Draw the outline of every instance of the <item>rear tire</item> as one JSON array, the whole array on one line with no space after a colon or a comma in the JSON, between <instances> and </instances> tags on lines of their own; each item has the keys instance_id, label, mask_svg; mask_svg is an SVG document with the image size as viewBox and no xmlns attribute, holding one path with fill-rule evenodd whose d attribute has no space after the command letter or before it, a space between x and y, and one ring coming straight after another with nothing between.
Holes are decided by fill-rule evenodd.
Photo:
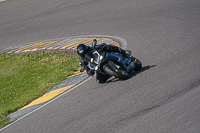
<instances>
[{"instance_id":1,"label":"rear tire","mask_svg":"<svg viewBox=\"0 0 200 133\"><path fill-rule=\"evenodd\" d=\"M105 65L104 68L104 72L108 75L113 76L117 78L122 79L124 80L129 78L129 74L122 74L117 72L111 68L107 65Z\"/></svg>"}]
</instances>

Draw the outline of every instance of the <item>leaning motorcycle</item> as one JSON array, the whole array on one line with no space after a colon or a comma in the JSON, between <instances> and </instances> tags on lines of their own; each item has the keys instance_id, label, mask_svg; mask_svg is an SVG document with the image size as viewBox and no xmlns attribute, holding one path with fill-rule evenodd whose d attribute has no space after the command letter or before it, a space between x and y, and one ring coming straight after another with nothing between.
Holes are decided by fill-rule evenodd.
<instances>
[{"instance_id":1,"label":"leaning motorcycle","mask_svg":"<svg viewBox=\"0 0 200 133\"><path fill-rule=\"evenodd\" d=\"M104 52L99 51L95 49L96 43L97 43L95 39L92 43L92 46L93 50L85 54L85 58L88 60L89 64L89 68L94 71L98 71L101 73L108 75L113 76L116 78L122 79L124 80L129 78L132 70L137 71L138 71L142 68L142 64L139 60L134 57L126 56L120 54Z\"/></svg>"}]
</instances>

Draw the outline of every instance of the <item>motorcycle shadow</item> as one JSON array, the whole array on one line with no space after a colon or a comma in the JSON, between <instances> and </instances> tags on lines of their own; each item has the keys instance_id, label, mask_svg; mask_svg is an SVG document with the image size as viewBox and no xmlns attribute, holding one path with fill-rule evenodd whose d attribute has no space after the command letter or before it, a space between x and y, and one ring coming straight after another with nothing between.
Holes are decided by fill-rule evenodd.
<instances>
[{"instance_id":1,"label":"motorcycle shadow","mask_svg":"<svg viewBox=\"0 0 200 133\"><path fill-rule=\"evenodd\" d=\"M150 68L158 66L156 65L149 66L151 65L149 65L147 66L142 67L140 71L132 71L130 74L130 76L127 80L137 75L138 74L150 69ZM116 78L111 78L105 83L115 82L120 81L124 81L124 80Z\"/></svg>"}]
</instances>

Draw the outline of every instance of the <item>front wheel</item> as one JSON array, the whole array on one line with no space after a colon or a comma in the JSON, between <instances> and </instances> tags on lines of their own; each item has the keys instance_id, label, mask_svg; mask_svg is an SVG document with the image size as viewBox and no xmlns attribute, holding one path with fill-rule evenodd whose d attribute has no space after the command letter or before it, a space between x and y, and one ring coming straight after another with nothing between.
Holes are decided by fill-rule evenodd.
<instances>
[{"instance_id":1,"label":"front wheel","mask_svg":"<svg viewBox=\"0 0 200 133\"><path fill-rule=\"evenodd\" d=\"M138 59L133 57L132 61L135 65L134 71L138 71L141 70L142 66L142 64Z\"/></svg>"},{"instance_id":2,"label":"front wheel","mask_svg":"<svg viewBox=\"0 0 200 133\"><path fill-rule=\"evenodd\" d=\"M129 78L129 74L125 73L116 72L118 71L113 69L108 65L105 65L104 68L104 72L108 75L113 76L117 78L122 79L124 80Z\"/></svg>"}]
</instances>

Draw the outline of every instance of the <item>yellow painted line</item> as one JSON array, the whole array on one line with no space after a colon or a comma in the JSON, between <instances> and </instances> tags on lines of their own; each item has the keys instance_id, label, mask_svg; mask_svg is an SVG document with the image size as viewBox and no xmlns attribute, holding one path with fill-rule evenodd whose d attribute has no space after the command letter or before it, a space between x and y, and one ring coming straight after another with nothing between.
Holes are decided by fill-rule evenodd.
<instances>
[{"instance_id":1,"label":"yellow painted line","mask_svg":"<svg viewBox=\"0 0 200 133\"><path fill-rule=\"evenodd\" d=\"M50 41L48 42L47 42L37 47L34 47L33 49L42 47L55 43L59 41Z\"/></svg>"},{"instance_id":2,"label":"yellow painted line","mask_svg":"<svg viewBox=\"0 0 200 133\"><path fill-rule=\"evenodd\" d=\"M18 110L21 110L32 106L35 105L48 101L52 99L56 96L71 88L77 84L73 84L73 85L68 86L52 91L51 91L45 94L41 97L33 101L29 104ZM74 77L74 76L82 74L86 72L86 69L84 72L80 72L79 69L80 69L79 67L78 71L73 74L74 75L69 76L69 78Z\"/></svg>"},{"instance_id":3,"label":"yellow painted line","mask_svg":"<svg viewBox=\"0 0 200 133\"><path fill-rule=\"evenodd\" d=\"M40 48L57 42L59 41L45 41L47 42L43 42L32 45L32 49L31 47L30 50L37 48Z\"/></svg>"},{"instance_id":4,"label":"yellow painted line","mask_svg":"<svg viewBox=\"0 0 200 133\"><path fill-rule=\"evenodd\" d=\"M67 45L62 47L61 49L69 48L67 49L76 47L81 43L83 43L87 45L88 44L92 43L93 39L97 39L98 40L102 38L85 38L81 40Z\"/></svg>"},{"instance_id":5,"label":"yellow painted line","mask_svg":"<svg viewBox=\"0 0 200 133\"><path fill-rule=\"evenodd\" d=\"M30 50L43 47L54 43L58 42L58 40L54 41L50 41L40 42L27 47L21 49L14 52L14 53L22 51L20 52L22 52L26 50Z\"/></svg>"},{"instance_id":6,"label":"yellow painted line","mask_svg":"<svg viewBox=\"0 0 200 133\"><path fill-rule=\"evenodd\" d=\"M88 39L85 43L84 41L84 44L87 45L91 44L94 39L98 40L97 41L102 39L104 38L92 38ZM74 45L71 47L69 48L73 48L72 49L77 47L79 44L75 45Z\"/></svg>"},{"instance_id":7,"label":"yellow painted line","mask_svg":"<svg viewBox=\"0 0 200 133\"><path fill-rule=\"evenodd\" d=\"M37 43L32 45L18 50L14 52L14 53L26 50L33 47L35 45L37 45L42 43L44 42L39 42L41 43Z\"/></svg>"},{"instance_id":8,"label":"yellow painted line","mask_svg":"<svg viewBox=\"0 0 200 133\"><path fill-rule=\"evenodd\" d=\"M40 104L41 103L46 102L52 99L58 95L71 88L77 84L74 84L72 85L58 89L57 90L51 91L45 94L41 97L35 100L26 106L22 107L24 108L18 109L20 110L30 107L34 105Z\"/></svg>"},{"instance_id":9,"label":"yellow painted line","mask_svg":"<svg viewBox=\"0 0 200 133\"><path fill-rule=\"evenodd\" d=\"M60 48L62 49L67 48L74 45L82 43L87 40L89 39L87 38L85 38L81 40L67 45Z\"/></svg>"},{"instance_id":10,"label":"yellow painted line","mask_svg":"<svg viewBox=\"0 0 200 133\"><path fill-rule=\"evenodd\" d=\"M110 43L111 46L111 44L116 46L119 47L120 47L119 43L117 42L112 42L114 43Z\"/></svg>"},{"instance_id":11,"label":"yellow painted line","mask_svg":"<svg viewBox=\"0 0 200 133\"><path fill-rule=\"evenodd\" d=\"M82 72L79 71L80 67L78 70L78 71L73 74L74 75L69 76L69 78L82 74L86 72L86 70L85 70Z\"/></svg>"}]
</instances>

